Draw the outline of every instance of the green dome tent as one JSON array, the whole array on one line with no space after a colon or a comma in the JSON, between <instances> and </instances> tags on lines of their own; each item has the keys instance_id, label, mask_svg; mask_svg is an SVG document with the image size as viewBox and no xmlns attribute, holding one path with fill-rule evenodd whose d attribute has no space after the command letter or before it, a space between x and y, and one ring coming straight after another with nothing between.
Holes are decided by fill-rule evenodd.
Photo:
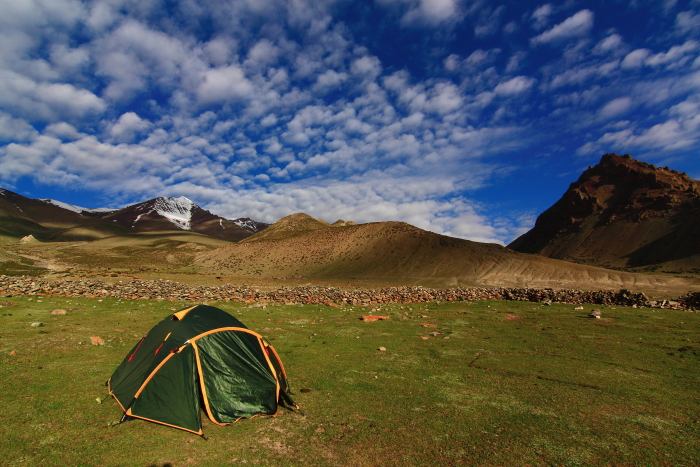
<instances>
[{"instance_id":1,"label":"green dome tent","mask_svg":"<svg viewBox=\"0 0 700 467\"><path fill-rule=\"evenodd\" d=\"M276 415L280 404L298 408L290 397L286 374L279 356L271 345L259 334L250 330L231 315L215 307L200 305L173 313L150 330L128 354L108 381L109 394L118 402L125 414L123 420L130 417L143 419L202 435L200 412L201 403L212 422L219 425L231 424L241 418L247 418L262 414Z\"/></svg>"}]
</instances>

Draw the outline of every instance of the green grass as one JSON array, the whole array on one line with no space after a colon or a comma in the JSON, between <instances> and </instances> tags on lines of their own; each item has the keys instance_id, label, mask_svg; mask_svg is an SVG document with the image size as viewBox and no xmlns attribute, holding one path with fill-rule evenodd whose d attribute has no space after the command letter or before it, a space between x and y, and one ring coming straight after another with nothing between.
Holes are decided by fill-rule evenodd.
<instances>
[{"instance_id":1,"label":"green grass","mask_svg":"<svg viewBox=\"0 0 700 467\"><path fill-rule=\"evenodd\" d=\"M96 398L106 398L104 383L141 335L183 303L18 297L0 299L0 453L0 465L189 466L251 465L268 466L377 466L487 465L500 466L687 466L700 464L700 314L665 310L602 308L602 320L586 318L592 306L581 311L568 304L543 307L532 303L488 302L382 306L375 314L391 316L389 320L366 323L357 319L371 308L344 309L321 306L269 306L265 309L230 303L217 304L269 339L281 355L304 415L283 410L277 418L256 418L225 427L215 426L203 416L207 441L186 432L137 420L110 427L122 414L111 398L98 405ZM90 346L90 336L101 336L105 346ZM68 309L67 316L50 317L54 308ZM29 327L33 321L45 322L42 328ZM422 328L421 323L437 324L437 328Z\"/></svg>"},{"instance_id":2,"label":"green grass","mask_svg":"<svg viewBox=\"0 0 700 467\"><path fill-rule=\"evenodd\" d=\"M38 277L48 273L47 269L33 266L30 261L21 257L19 262L10 260L11 261L0 261L0 275L13 276L27 276Z\"/></svg>"}]
</instances>

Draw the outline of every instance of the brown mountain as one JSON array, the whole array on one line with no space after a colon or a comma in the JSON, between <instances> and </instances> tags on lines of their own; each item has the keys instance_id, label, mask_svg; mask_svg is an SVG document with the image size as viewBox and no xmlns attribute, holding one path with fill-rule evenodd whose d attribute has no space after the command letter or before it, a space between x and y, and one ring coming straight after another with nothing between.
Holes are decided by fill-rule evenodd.
<instances>
[{"instance_id":1,"label":"brown mountain","mask_svg":"<svg viewBox=\"0 0 700 467\"><path fill-rule=\"evenodd\" d=\"M8 190L0 189L0 234L15 237L22 237L30 234L42 241L63 241L92 240L125 233L126 229L119 225L96 218L88 217L74 211L40 199L31 199Z\"/></svg>"},{"instance_id":2,"label":"brown mountain","mask_svg":"<svg viewBox=\"0 0 700 467\"><path fill-rule=\"evenodd\" d=\"M195 261L194 266L206 271L252 278L299 278L329 281L356 281L451 286L473 285L571 288L625 288L650 290L658 287L669 290L676 286L683 290L688 288L687 282L678 278L661 278L654 276L614 271L551 259L540 256L518 253L496 244L480 243L434 234L401 222L384 222L355 225L330 225L303 214L295 214L282 219L265 230L236 244L231 244L204 254Z\"/></svg>"},{"instance_id":3,"label":"brown mountain","mask_svg":"<svg viewBox=\"0 0 700 467\"><path fill-rule=\"evenodd\" d=\"M0 234L15 237L22 237L30 234L42 241L61 241L94 240L119 235L146 232L191 231L211 237L228 241L238 241L264 229L269 225L247 218L229 220L215 215L201 208L186 197L173 198L161 197L116 210L104 209L87 209L49 199L31 199L8 190L0 189Z\"/></svg>"},{"instance_id":4,"label":"brown mountain","mask_svg":"<svg viewBox=\"0 0 700 467\"><path fill-rule=\"evenodd\" d=\"M539 216L534 228L511 243L508 247L517 251L580 263L609 267L692 271L700 267L700 182L667 167L661 168L634 159L628 155L605 154L597 166L589 167L555 204Z\"/></svg>"}]
</instances>

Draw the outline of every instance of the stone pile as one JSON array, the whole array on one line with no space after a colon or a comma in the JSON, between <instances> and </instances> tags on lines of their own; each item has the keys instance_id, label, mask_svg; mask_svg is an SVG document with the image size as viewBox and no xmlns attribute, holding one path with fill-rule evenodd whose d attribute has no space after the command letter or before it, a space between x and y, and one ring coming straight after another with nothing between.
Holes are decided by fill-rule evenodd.
<instances>
[{"instance_id":1,"label":"stone pile","mask_svg":"<svg viewBox=\"0 0 700 467\"><path fill-rule=\"evenodd\" d=\"M364 305L394 303L416 303L438 301L507 300L537 302L546 304L557 303L610 305L686 309L700 309L700 293L690 293L674 301L651 302L643 293L634 293L627 290L613 291L595 291L513 288L490 288L468 287L445 289L433 289L422 287L395 287L379 289L347 290L331 287L312 286L282 287L273 291L262 291L246 286L238 286L227 284L219 286L194 286L171 281L159 280L151 281L141 280L121 281L112 283L94 279L72 280L46 280L23 276L0 276L0 296L35 295L53 295L67 297L113 298L135 300L184 301L196 302L213 301L232 301L252 303L307 304L324 304L329 306L348 305Z\"/></svg>"},{"instance_id":2,"label":"stone pile","mask_svg":"<svg viewBox=\"0 0 700 467\"><path fill-rule=\"evenodd\" d=\"M700 292L692 292L678 298L677 301L679 302L680 308L684 309L693 310L700 310Z\"/></svg>"}]
</instances>

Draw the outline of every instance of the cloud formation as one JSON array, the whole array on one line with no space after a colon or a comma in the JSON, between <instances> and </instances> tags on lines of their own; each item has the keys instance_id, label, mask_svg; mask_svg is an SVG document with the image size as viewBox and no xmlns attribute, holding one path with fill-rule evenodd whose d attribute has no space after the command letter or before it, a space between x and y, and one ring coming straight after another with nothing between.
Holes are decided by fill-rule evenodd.
<instances>
[{"instance_id":1,"label":"cloud formation","mask_svg":"<svg viewBox=\"0 0 700 467\"><path fill-rule=\"evenodd\" d=\"M0 66L0 185L10 188L69 194L85 190L98 195L97 203L113 207L161 195L186 196L219 214L271 222L299 210L332 222L338 218L360 222L399 220L443 234L506 244L533 224L533 213L554 203L568 183L557 175L575 172L608 150L664 160L667 156L691 165L686 171L700 174L691 164L699 143L700 48L696 25L700 6L693 4L668 4L646 26L652 37L642 40L632 25L621 21L615 28L597 18L621 16L623 6L591 1L584 10L566 4L528 2L505 4L456 0L378 0L361 4L336 1L228 0L216 3L194 0L188 2L89 0L36 0L24 2L2 2ZM525 189L544 191L548 196L529 196ZM642 12L651 19L654 6Z\"/></svg>"},{"instance_id":2,"label":"cloud formation","mask_svg":"<svg viewBox=\"0 0 700 467\"><path fill-rule=\"evenodd\" d=\"M589 33L593 26L594 15L592 11L585 9L578 12L550 29L531 39L531 44L536 45L554 43L573 38L584 36Z\"/></svg>"}]
</instances>

